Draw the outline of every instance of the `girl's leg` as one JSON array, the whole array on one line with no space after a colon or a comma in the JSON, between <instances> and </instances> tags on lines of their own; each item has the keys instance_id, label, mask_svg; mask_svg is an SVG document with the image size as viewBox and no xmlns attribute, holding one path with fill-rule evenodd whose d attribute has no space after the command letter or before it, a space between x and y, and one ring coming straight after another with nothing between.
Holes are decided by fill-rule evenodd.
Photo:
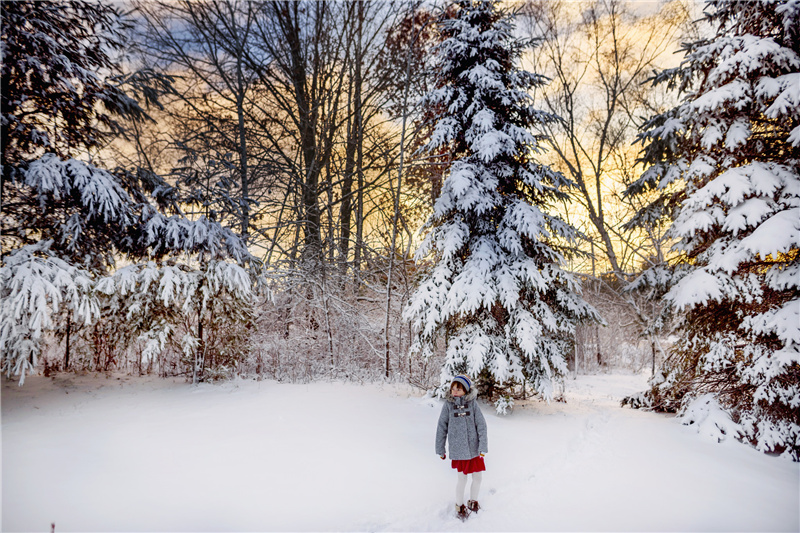
<instances>
[{"instance_id":1,"label":"girl's leg","mask_svg":"<svg viewBox=\"0 0 800 533\"><path fill-rule=\"evenodd\" d=\"M482 480L483 472L476 472L472 474L472 481L470 489L470 499L476 501L477 501L480 488Z\"/></svg>"},{"instance_id":2,"label":"girl's leg","mask_svg":"<svg viewBox=\"0 0 800 533\"><path fill-rule=\"evenodd\" d=\"M464 492L466 487L467 479L467 475L457 471L456 499L456 506L459 507L464 504Z\"/></svg>"}]
</instances>

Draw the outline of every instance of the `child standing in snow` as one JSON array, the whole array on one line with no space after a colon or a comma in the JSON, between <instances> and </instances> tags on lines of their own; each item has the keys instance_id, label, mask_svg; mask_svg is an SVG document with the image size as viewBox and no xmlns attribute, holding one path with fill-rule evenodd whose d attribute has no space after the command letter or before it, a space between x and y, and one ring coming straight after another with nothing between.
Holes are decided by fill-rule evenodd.
<instances>
[{"instance_id":1,"label":"child standing in snow","mask_svg":"<svg viewBox=\"0 0 800 533\"><path fill-rule=\"evenodd\" d=\"M438 421L436 437L436 452L443 461L446 457L445 444L447 440L453 468L458 471L456 489L456 514L463 521L472 511L477 513L480 508L477 499L482 479L482 473L485 469L484 454L488 453L487 426L481 411L476 402L477 392L472 386L471 380L466 375L458 375L452 381ZM473 475L470 490L470 499L464 505L464 494L469 474Z\"/></svg>"}]
</instances>

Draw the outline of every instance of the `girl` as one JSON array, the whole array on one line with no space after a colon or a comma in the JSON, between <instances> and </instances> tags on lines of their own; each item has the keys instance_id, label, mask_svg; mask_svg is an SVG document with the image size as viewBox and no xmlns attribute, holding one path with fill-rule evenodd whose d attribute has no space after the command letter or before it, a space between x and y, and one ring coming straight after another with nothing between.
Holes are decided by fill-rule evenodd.
<instances>
[{"instance_id":1,"label":"girl","mask_svg":"<svg viewBox=\"0 0 800 533\"><path fill-rule=\"evenodd\" d=\"M483 457L488 451L486 422L476 401L477 391L472 386L471 380L466 375L457 375L452 381L438 421L436 437L436 452L443 461L446 457L445 443L447 439L453 469L458 469L456 491L456 514L463 521L472 511L477 513L480 508L477 499L485 465ZM469 501L464 506L464 493L468 474L472 475Z\"/></svg>"}]
</instances>

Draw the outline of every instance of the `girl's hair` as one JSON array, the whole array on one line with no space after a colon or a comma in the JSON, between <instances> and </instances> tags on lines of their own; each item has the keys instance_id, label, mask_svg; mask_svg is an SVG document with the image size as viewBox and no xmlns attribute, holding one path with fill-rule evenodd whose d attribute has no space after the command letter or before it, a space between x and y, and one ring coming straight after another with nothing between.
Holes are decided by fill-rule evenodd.
<instances>
[{"instance_id":1,"label":"girl's hair","mask_svg":"<svg viewBox=\"0 0 800 533\"><path fill-rule=\"evenodd\" d=\"M451 389L452 391L452 387L455 386L459 388L460 388L466 395L467 391L463 384L457 381L455 381L451 383Z\"/></svg>"}]
</instances>

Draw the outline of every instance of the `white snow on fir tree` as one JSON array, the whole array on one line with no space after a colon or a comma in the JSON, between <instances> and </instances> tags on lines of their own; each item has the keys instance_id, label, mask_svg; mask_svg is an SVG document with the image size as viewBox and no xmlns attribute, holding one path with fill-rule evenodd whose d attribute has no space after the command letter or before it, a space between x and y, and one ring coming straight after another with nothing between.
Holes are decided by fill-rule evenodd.
<instances>
[{"instance_id":1,"label":"white snow on fir tree","mask_svg":"<svg viewBox=\"0 0 800 533\"><path fill-rule=\"evenodd\" d=\"M94 281L91 273L76 267L50 253L51 241L42 241L21 248L5 258L0 273L0 348L2 355L0 371L19 376L20 384L24 384L25 376L35 370L45 334L55 327L55 315L62 311L71 315L75 322L91 323L100 316L100 304L92 290Z\"/></svg>"},{"instance_id":2,"label":"white snow on fir tree","mask_svg":"<svg viewBox=\"0 0 800 533\"><path fill-rule=\"evenodd\" d=\"M77 205L61 227L52 228L58 237L10 250L0 271L0 369L8 375L18 375L22 386L26 375L35 369L47 334L56 331L59 321L69 319L75 324L91 325L102 319L106 324L127 321L119 326L136 332L144 343L144 361L159 354L176 331L176 323L216 306L225 311L218 315L234 321L249 310L254 298L254 280L243 267L254 260L242 242L233 232L203 217L193 221L179 215L165 216L148 204L136 204L111 173L76 159L63 160L52 153L30 162L22 174L21 184L8 184L29 190L35 203L31 208L45 212L60 200L77 198ZM153 262L138 263L106 273L100 266L135 250L156 257L166 256L201 259L201 267L158 265ZM103 240L111 249L92 249L91 240L96 232L102 235L106 228L126 232L135 242ZM74 264L75 259L83 261L90 269ZM186 348L195 344L188 338L182 343ZM228 263L224 258L231 258L242 264ZM98 255L106 257L101 261L95 260Z\"/></svg>"},{"instance_id":3,"label":"white snow on fir tree","mask_svg":"<svg viewBox=\"0 0 800 533\"><path fill-rule=\"evenodd\" d=\"M687 356L671 367L672 383L682 383L679 374L696 372L691 385L717 391L720 404L737 413L742 427L741 435L765 451L780 450L800 460L800 420L795 414L800 403L800 296L800 156L798 138L800 109L800 2L761 0L734 2L709 0L706 7L706 21L716 29L715 37L685 45L682 65L659 76L676 84L685 97L680 105L650 121L650 128L641 137L646 140L644 158L650 165L635 187L655 187L667 193L678 188L680 203L669 230L684 263L666 298L683 319L684 335L677 350ZM726 383L721 389L713 383Z\"/></svg>"},{"instance_id":4,"label":"white snow on fir tree","mask_svg":"<svg viewBox=\"0 0 800 533\"><path fill-rule=\"evenodd\" d=\"M560 267L564 259L549 242L554 235L569 241L575 237L575 230L561 220L545 214L543 208L561 195L566 179L530 158L541 150L532 130L545 115L535 109L528 90L543 82L542 77L519 70L520 45L514 40L512 18L502 10L498 2L457 1L455 17L439 20L443 41L437 48L439 86L425 97L425 106L438 110L426 151L446 150L453 157L432 215L423 229L426 234L416 258L435 257L435 265L418 287L404 314L419 333L413 349L430 356L437 337L444 335L447 347L441 382L444 388L454 374L465 372L475 377L484 372L497 382L529 383L548 400L552 395L552 382L566 371L565 356L577 320L597 318L595 311L578 296L579 288L574 278Z\"/></svg>"},{"instance_id":5,"label":"white snow on fir tree","mask_svg":"<svg viewBox=\"0 0 800 533\"><path fill-rule=\"evenodd\" d=\"M695 399L689 404L681 415L681 421L683 425L690 426L694 428L702 438L716 442L722 442L731 437L735 438L740 435L740 427L731 419L730 414L723 409L715 398L713 394L705 394Z\"/></svg>"}]
</instances>

